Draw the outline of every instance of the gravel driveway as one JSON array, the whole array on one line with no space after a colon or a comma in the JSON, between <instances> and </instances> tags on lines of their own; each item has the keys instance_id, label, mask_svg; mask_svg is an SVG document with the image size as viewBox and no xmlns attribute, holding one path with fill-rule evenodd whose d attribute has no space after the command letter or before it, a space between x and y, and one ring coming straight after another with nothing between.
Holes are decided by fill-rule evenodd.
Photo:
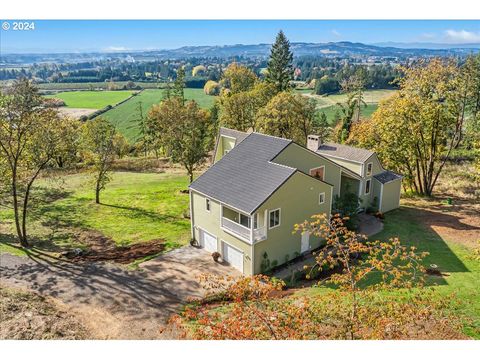
<instances>
[{"instance_id":1,"label":"gravel driveway","mask_svg":"<svg viewBox=\"0 0 480 360\"><path fill-rule=\"evenodd\" d=\"M79 264L53 259L43 254L27 257L19 257L4 253L0 254L0 280L4 285L29 289L46 296L51 296L67 305L91 330L93 338L136 339L154 339L163 337L159 330L171 314L178 310L188 298L202 295L201 289L196 279L197 275L206 272L221 274L240 274L231 267L215 263L207 252L188 246L167 253L142 264L139 270L131 271L116 265L104 263Z\"/></svg>"}]
</instances>

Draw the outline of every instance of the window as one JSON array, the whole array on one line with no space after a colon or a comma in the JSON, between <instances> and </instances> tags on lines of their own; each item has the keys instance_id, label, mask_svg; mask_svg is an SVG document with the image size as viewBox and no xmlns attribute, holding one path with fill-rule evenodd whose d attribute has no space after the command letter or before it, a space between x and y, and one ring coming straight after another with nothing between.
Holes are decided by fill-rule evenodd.
<instances>
[{"instance_id":1,"label":"window","mask_svg":"<svg viewBox=\"0 0 480 360\"><path fill-rule=\"evenodd\" d=\"M276 227L280 225L280 209L276 209L269 212L269 227L270 229Z\"/></svg>"},{"instance_id":2,"label":"window","mask_svg":"<svg viewBox=\"0 0 480 360\"><path fill-rule=\"evenodd\" d=\"M248 228L250 228L250 217L243 214L239 214L240 222L240 224Z\"/></svg>"},{"instance_id":3,"label":"window","mask_svg":"<svg viewBox=\"0 0 480 360\"><path fill-rule=\"evenodd\" d=\"M370 189L371 181L370 179L366 181L365 188L365 195L366 195L370 193Z\"/></svg>"},{"instance_id":4,"label":"window","mask_svg":"<svg viewBox=\"0 0 480 360\"><path fill-rule=\"evenodd\" d=\"M325 168L326 167L322 166L321 167L310 169L310 175L322 181L324 180Z\"/></svg>"},{"instance_id":5,"label":"window","mask_svg":"<svg viewBox=\"0 0 480 360\"><path fill-rule=\"evenodd\" d=\"M206 199L206 211L209 212L210 212L210 199Z\"/></svg>"},{"instance_id":6,"label":"window","mask_svg":"<svg viewBox=\"0 0 480 360\"><path fill-rule=\"evenodd\" d=\"M323 192L324 193L320 193L319 196L319 204L324 204L325 200L325 193Z\"/></svg>"},{"instance_id":7,"label":"window","mask_svg":"<svg viewBox=\"0 0 480 360\"><path fill-rule=\"evenodd\" d=\"M368 163L367 166L366 176L370 176L372 175L372 171L373 165L372 163Z\"/></svg>"}]
</instances>

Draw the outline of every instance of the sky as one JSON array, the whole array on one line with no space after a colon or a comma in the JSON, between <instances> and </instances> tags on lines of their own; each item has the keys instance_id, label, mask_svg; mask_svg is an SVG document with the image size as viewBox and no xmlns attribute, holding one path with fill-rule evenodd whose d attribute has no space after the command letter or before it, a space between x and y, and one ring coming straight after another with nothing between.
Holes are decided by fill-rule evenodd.
<instances>
[{"instance_id":1,"label":"sky","mask_svg":"<svg viewBox=\"0 0 480 360\"><path fill-rule=\"evenodd\" d=\"M34 30L13 30L13 20L8 20L8 30L5 30L5 22L0 20L2 24L0 31L0 51L4 53L33 53L148 50L159 49L172 49L186 46L272 43L277 32L282 29L291 42L312 42L317 43L343 41L360 42L370 44L391 42L395 43L480 44L480 21L454 20L271 20L67 20L34 20ZM33 20L21 20L31 23Z\"/></svg>"}]
</instances>

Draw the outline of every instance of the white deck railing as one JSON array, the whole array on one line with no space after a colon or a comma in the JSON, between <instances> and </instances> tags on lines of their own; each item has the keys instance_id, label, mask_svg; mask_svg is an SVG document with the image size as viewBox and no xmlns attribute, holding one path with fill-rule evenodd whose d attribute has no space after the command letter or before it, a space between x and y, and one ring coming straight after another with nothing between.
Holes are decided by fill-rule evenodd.
<instances>
[{"instance_id":1,"label":"white deck railing","mask_svg":"<svg viewBox=\"0 0 480 360\"><path fill-rule=\"evenodd\" d=\"M225 217L222 217L221 227L233 233L250 242L250 229L240 224ZM255 241L262 240L266 238L266 227L262 227L253 230L253 240Z\"/></svg>"}]
</instances>

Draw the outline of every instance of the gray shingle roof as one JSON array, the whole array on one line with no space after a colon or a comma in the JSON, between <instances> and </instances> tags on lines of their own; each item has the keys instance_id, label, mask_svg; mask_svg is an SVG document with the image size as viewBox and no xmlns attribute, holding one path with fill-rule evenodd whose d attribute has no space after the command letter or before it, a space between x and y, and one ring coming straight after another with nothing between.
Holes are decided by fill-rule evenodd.
<instances>
[{"instance_id":1,"label":"gray shingle roof","mask_svg":"<svg viewBox=\"0 0 480 360\"><path fill-rule=\"evenodd\" d=\"M269 162L292 141L256 133L247 134L240 144L235 146L235 151L230 151L220 160L191 184L190 189L206 195L246 213L251 214L278 188L294 173L297 169Z\"/></svg>"},{"instance_id":2,"label":"gray shingle roof","mask_svg":"<svg viewBox=\"0 0 480 360\"><path fill-rule=\"evenodd\" d=\"M391 171L387 170L386 170L382 172L373 176L373 177L381 183L383 184L399 179L403 178L402 177L401 175Z\"/></svg>"},{"instance_id":3,"label":"gray shingle roof","mask_svg":"<svg viewBox=\"0 0 480 360\"><path fill-rule=\"evenodd\" d=\"M349 146L335 143L325 143L320 145L317 153L325 155L329 155L357 162L364 163L368 158L374 154L374 152L366 149Z\"/></svg>"}]
</instances>

